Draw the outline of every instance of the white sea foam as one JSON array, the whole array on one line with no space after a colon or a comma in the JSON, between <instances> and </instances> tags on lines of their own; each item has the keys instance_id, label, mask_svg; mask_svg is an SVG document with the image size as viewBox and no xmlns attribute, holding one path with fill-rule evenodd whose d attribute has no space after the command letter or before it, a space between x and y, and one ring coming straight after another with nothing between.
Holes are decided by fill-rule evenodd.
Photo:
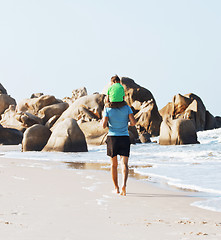
<instances>
[{"instance_id":1,"label":"white sea foam","mask_svg":"<svg viewBox=\"0 0 221 240\"><path fill-rule=\"evenodd\" d=\"M98 199L96 199L97 205L101 205L105 207L105 210L108 205L108 201L106 199L102 198Z\"/></svg>"},{"instance_id":2,"label":"white sea foam","mask_svg":"<svg viewBox=\"0 0 221 240\"><path fill-rule=\"evenodd\" d=\"M206 200L202 201L198 201L191 204L193 206L199 207L202 208L213 211L221 212L221 197L217 197L219 198L213 198Z\"/></svg>"},{"instance_id":3,"label":"white sea foam","mask_svg":"<svg viewBox=\"0 0 221 240\"><path fill-rule=\"evenodd\" d=\"M92 192L96 190L94 189L98 188L94 185L93 186L87 187L83 187L83 189L87 190Z\"/></svg>"},{"instance_id":4,"label":"white sea foam","mask_svg":"<svg viewBox=\"0 0 221 240\"><path fill-rule=\"evenodd\" d=\"M95 179L95 176L91 176L90 175L86 176L86 179L90 179L91 180Z\"/></svg>"},{"instance_id":5,"label":"white sea foam","mask_svg":"<svg viewBox=\"0 0 221 240\"><path fill-rule=\"evenodd\" d=\"M156 143L131 145L131 154L129 162L129 167L134 169L135 172L143 175L151 176L151 180L163 182L169 185L185 189L190 189L200 191L208 194L209 199L195 204L198 206L212 209L216 211L221 211L221 183L221 129L198 132L198 140L202 144L173 146L162 146ZM64 162L97 163L109 163L110 161L108 156L106 156L106 146L99 146L93 147L89 146L89 152L85 153L68 153L34 152L19 152L13 151L0 153L9 158L23 158L38 161L44 161L44 166L52 166L46 162ZM90 187L86 190L94 191L95 184L93 187ZM158 141L158 138L153 138L153 140ZM153 166L149 167L144 168L144 166Z\"/></svg>"},{"instance_id":6,"label":"white sea foam","mask_svg":"<svg viewBox=\"0 0 221 240\"><path fill-rule=\"evenodd\" d=\"M13 176L14 179L19 180L23 180L23 181L27 180L27 178L15 176Z\"/></svg>"}]
</instances>

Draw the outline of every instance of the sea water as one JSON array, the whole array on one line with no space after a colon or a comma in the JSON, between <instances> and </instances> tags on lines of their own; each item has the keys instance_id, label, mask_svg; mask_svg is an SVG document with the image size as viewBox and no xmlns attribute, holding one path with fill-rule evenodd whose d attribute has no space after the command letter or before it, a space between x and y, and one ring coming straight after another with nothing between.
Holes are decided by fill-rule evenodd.
<instances>
[{"instance_id":1,"label":"sea water","mask_svg":"<svg viewBox=\"0 0 221 240\"><path fill-rule=\"evenodd\" d=\"M168 185L175 188L190 190L199 192L201 197L206 197L201 201L192 203L192 205L211 210L221 212L221 128L213 130L199 132L197 133L200 144L162 146L158 144L158 138L153 138L151 143L131 145L131 154L129 162L129 166L135 173L143 176L147 176L146 180ZM89 152L83 153L59 153L37 152L31 152L9 151L3 153L5 158L26 158L32 160L43 161L52 162L83 163L97 163L104 164L109 163L109 157L106 156L106 147L104 144L103 146L89 147Z\"/></svg>"}]
</instances>

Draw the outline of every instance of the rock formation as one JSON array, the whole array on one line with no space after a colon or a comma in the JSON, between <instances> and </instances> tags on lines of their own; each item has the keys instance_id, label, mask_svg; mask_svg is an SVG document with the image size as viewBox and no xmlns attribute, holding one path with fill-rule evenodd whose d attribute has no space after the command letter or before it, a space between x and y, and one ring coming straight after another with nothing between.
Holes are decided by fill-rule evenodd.
<instances>
[{"instance_id":1,"label":"rock formation","mask_svg":"<svg viewBox=\"0 0 221 240\"><path fill-rule=\"evenodd\" d=\"M14 99L8 95L6 94L0 94L0 114L3 114L4 113L6 109L8 109L9 106L12 105L16 106L16 102L15 99Z\"/></svg>"},{"instance_id":2,"label":"rock formation","mask_svg":"<svg viewBox=\"0 0 221 240\"><path fill-rule=\"evenodd\" d=\"M30 98L32 99L33 98L38 98L44 95L43 93L33 93Z\"/></svg>"},{"instance_id":3,"label":"rock formation","mask_svg":"<svg viewBox=\"0 0 221 240\"><path fill-rule=\"evenodd\" d=\"M135 117L138 121L137 125L141 134L146 132L150 134L152 136L158 136L159 132L160 126L162 119L158 111L158 108L155 100L151 92L148 90L135 83L133 79L122 77L121 79L121 83L124 87L125 93L125 100L128 104L133 110L135 115Z\"/></svg>"},{"instance_id":4,"label":"rock formation","mask_svg":"<svg viewBox=\"0 0 221 240\"><path fill-rule=\"evenodd\" d=\"M153 100L152 99L147 102L143 102L143 103L140 108L140 111L136 114L135 115L135 119L139 120L138 121L137 123L137 127L139 130L140 134L146 133L152 136L158 136L159 134L159 127L161 123L161 118L158 117L155 106L156 106Z\"/></svg>"},{"instance_id":5,"label":"rock formation","mask_svg":"<svg viewBox=\"0 0 221 240\"><path fill-rule=\"evenodd\" d=\"M1 119L0 123L3 127L8 128L13 128L23 132L26 128L23 124L23 123L18 120L17 117L17 113L15 105L11 105L5 110L4 114L1 115Z\"/></svg>"},{"instance_id":6,"label":"rock formation","mask_svg":"<svg viewBox=\"0 0 221 240\"><path fill-rule=\"evenodd\" d=\"M184 95L178 94L173 97L173 102L169 103L163 108L159 111L163 119L187 119L192 120L196 129L196 131L199 131L213 129L216 127L216 120L210 112L206 110L206 108L201 99L201 98L196 95L192 93L188 94Z\"/></svg>"},{"instance_id":7,"label":"rock formation","mask_svg":"<svg viewBox=\"0 0 221 240\"><path fill-rule=\"evenodd\" d=\"M221 128L221 117L220 116L216 116L215 118L216 122L216 128Z\"/></svg>"},{"instance_id":8,"label":"rock formation","mask_svg":"<svg viewBox=\"0 0 221 240\"><path fill-rule=\"evenodd\" d=\"M57 100L54 96L48 95L43 95L39 97L29 98L31 99L25 99L18 103L18 111L23 112L28 112L32 114L37 116L38 113L41 108L54 104L62 102L60 101L62 100Z\"/></svg>"},{"instance_id":9,"label":"rock formation","mask_svg":"<svg viewBox=\"0 0 221 240\"><path fill-rule=\"evenodd\" d=\"M14 105L10 105L8 109L2 114L2 118L0 122L2 125L2 126L10 128L14 128L20 131L24 132L26 128L27 128L35 124L42 124L42 120L36 116L30 113L26 112L17 112L15 107Z\"/></svg>"},{"instance_id":10,"label":"rock formation","mask_svg":"<svg viewBox=\"0 0 221 240\"><path fill-rule=\"evenodd\" d=\"M87 143L93 145L100 145L105 144L106 136L108 132L108 129L103 129L100 122L98 121L91 121L87 122L80 122L79 125L80 128L84 134L86 139Z\"/></svg>"},{"instance_id":11,"label":"rock formation","mask_svg":"<svg viewBox=\"0 0 221 240\"><path fill-rule=\"evenodd\" d=\"M205 128L203 129L207 130L211 130L215 128L217 128L216 118L208 111L206 111L205 124Z\"/></svg>"},{"instance_id":12,"label":"rock formation","mask_svg":"<svg viewBox=\"0 0 221 240\"><path fill-rule=\"evenodd\" d=\"M72 96L71 98L67 97L64 98L63 101L69 103L67 104L71 104L78 99L84 96L85 96L89 95L87 93L87 89L85 87L81 87L83 88L76 89L72 91Z\"/></svg>"},{"instance_id":13,"label":"rock formation","mask_svg":"<svg viewBox=\"0 0 221 240\"><path fill-rule=\"evenodd\" d=\"M5 128L1 126L0 127L0 144L7 145L17 145L21 143L22 142L23 134L22 132L16 129L9 128Z\"/></svg>"},{"instance_id":14,"label":"rock formation","mask_svg":"<svg viewBox=\"0 0 221 240\"><path fill-rule=\"evenodd\" d=\"M197 136L195 127L192 121L191 120L181 119L174 119L174 120L167 118L169 119L164 119L162 123L161 123L159 140L159 144L164 145L175 145L190 144L194 144L199 143L197 140Z\"/></svg>"},{"instance_id":15,"label":"rock formation","mask_svg":"<svg viewBox=\"0 0 221 240\"><path fill-rule=\"evenodd\" d=\"M46 95L39 95L41 96L36 96L30 99L26 99L21 101L17 107L14 106L16 105L10 105L7 110L5 110L4 114L2 114L0 123L5 127L11 127L19 130L23 130L23 131L27 128L35 124L46 124L47 121L51 118L55 116L57 116L57 120L61 114L67 109L68 105L68 104L56 99L54 96Z\"/></svg>"},{"instance_id":16,"label":"rock formation","mask_svg":"<svg viewBox=\"0 0 221 240\"><path fill-rule=\"evenodd\" d=\"M16 115L16 119L20 122L21 122L24 127L27 128L33 125L38 124L42 124L42 120L38 117L28 112L18 112Z\"/></svg>"},{"instance_id":17,"label":"rock formation","mask_svg":"<svg viewBox=\"0 0 221 240\"><path fill-rule=\"evenodd\" d=\"M81 97L89 95L87 93L87 91L85 87L81 87L83 88L76 89L72 91L72 100L75 101Z\"/></svg>"},{"instance_id":18,"label":"rock formation","mask_svg":"<svg viewBox=\"0 0 221 240\"><path fill-rule=\"evenodd\" d=\"M22 100L16 107L16 101L8 95L6 90L0 83L0 95L1 133L0 138L3 144L20 144L23 136L21 132L24 132L24 138L22 143L23 151L62 151L87 151L87 144L100 145L105 143L108 129L103 129L100 123L104 109L105 99L105 94L96 93L88 96L86 88L73 90L71 98L66 98L62 101L50 95L46 95L39 93L32 94L31 98ZM142 87L129 78L122 77L121 82L125 91L125 100L132 109L137 120L137 126L129 129L130 138L132 143L141 142L143 143L150 142L150 136L158 136L160 133L160 144L178 144L197 143L196 131L206 130L221 127L221 117L214 117L205 107L202 100L196 95L192 93L184 95L178 94L174 96L172 102L167 104L164 108L159 111L155 99L150 91Z\"/></svg>"},{"instance_id":19,"label":"rock formation","mask_svg":"<svg viewBox=\"0 0 221 240\"><path fill-rule=\"evenodd\" d=\"M0 82L0 94L6 94L7 96L7 91Z\"/></svg>"},{"instance_id":20,"label":"rock formation","mask_svg":"<svg viewBox=\"0 0 221 240\"><path fill-rule=\"evenodd\" d=\"M55 125L63 121L68 118L73 118L77 121L81 119L83 121L88 121L97 120L102 118L102 112L104 108L104 99L105 95L101 94L94 94L92 95L84 96L78 99L72 104L63 112L61 116L58 120Z\"/></svg>"},{"instance_id":21,"label":"rock formation","mask_svg":"<svg viewBox=\"0 0 221 240\"><path fill-rule=\"evenodd\" d=\"M69 106L68 103L64 102L60 103L58 103L43 107L43 108L38 111L38 117L42 119L44 125L50 118L51 118L56 115L57 116L61 116L61 115L68 107Z\"/></svg>"},{"instance_id":22,"label":"rock formation","mask_svg":"<svg viewBox=\"0 0 221 240\"><path fill-rule=\"evenodd\" d=\"M68 118L63 121L58 123L55 128L54 128L50 137L46 145L43 149L43 151L51 151L70 152L84 152L88 151L87 149L87 145L85 137L83 133L79 127L76 121L72 118Z\"/></svg>"},{"instance_id":23,"label":"rock formation","mask_svg":"<svg viewBox=\"0 0 221 240\"><path fill-rule=\"evenodd\" d=\"M51 134L51 131L46 127L40 124L35 124L27 129L24 134L22 144L22 151L41 151L47 143L49 138Z\"/></svg>"}]
</instances>

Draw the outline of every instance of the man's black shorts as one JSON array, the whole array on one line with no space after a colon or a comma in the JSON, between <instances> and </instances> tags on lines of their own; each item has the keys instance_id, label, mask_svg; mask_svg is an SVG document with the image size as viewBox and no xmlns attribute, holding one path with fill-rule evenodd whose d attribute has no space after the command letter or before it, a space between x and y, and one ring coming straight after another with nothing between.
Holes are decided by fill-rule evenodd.
<instances>
[{"instance_id":1,"label":"man's black shorts","mask_svg":"<svg viewBox=\"0 0 221 240\"><path fill-rule=\"evenodd\" d=\"M118 155L123 156L129 157L130 153L130 140L129 136L107 136L107 142L106 140L107 146L107 155L113 158L114 157Z\"/></svg>"}]
</instances>

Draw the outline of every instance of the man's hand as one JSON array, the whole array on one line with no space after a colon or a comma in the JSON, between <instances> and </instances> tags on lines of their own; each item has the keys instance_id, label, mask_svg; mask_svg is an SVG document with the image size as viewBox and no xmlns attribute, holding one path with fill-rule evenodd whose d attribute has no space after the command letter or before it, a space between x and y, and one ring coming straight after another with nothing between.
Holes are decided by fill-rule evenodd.
<instances>
[{"instance_id":1,"label":"man's hand","mask_svg":"<svg viewBox=\"0 0 221 240\"><path fill-rule=\"evenodd\" d=\"M104 117L102 121L101 120L103 128L105 129L108 125L108 117Z\"/></svg>"},{"instance_id":2,"label":"man's hand","mask_svg":"<svg viewBox=\"0 0 221 240\"><path fill-rule=\"evenodd\" d=\"M135 126L137 122L136 119L135 119L133 114L129 114L130 126Z\"/></svg>"}]
</instances>

